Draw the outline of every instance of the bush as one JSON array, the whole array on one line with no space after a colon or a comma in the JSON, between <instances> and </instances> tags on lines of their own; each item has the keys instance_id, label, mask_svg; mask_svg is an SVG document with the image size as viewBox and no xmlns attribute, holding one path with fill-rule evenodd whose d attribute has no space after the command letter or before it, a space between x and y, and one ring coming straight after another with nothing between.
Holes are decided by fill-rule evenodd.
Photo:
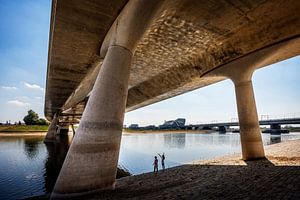
<instances>
[{"instance_id":1,"label":"bush","mask_svg":"<svg viewBox=\"0 0 300 200\"><path fill-rule=\"evenodd\" d=\"M45 119L39 118L38 114L32 110L29 110L28 113L23 119L26 125L47 125L47 121Z\"/></svg>"}]
</instances>

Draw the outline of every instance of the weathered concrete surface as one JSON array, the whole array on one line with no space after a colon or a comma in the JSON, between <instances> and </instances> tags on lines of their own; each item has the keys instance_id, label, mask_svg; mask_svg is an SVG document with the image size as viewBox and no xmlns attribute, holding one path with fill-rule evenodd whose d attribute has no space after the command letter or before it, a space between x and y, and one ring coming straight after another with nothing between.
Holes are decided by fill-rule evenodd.
<instances>
[{"instance_id":1,"label":"weathered concrete surface","mask_svg":"<svg viewBox=\"0 0 300 200\"><path fill-rule=\"evenodd\" d=\"M67 99L77 87L84 78L87 73L94 71L93 69L101 64L101 60L99 54L101 44L107 32L117 16L127 2L127 0L112 0L108 1L104 0L52 0L51 23L49 45L48 66L46 90L45 109L46 118L51 119L56 111L61 109ZM97 71L93 72L97 74ZM86 89L92 89L90 87Z\"/></svg>"},{"instance_id":2,"label":"weathered concrete surface","mask_svg":"<svg viewBox=\"0 0 300 200\"><path fill-rule=\"evenodd\" d=\"M146 0L131 0L125 7L110 30L105 40L106 46L100 50L105 57L100 71L88 101L78 128L55 185L51 198L54 199L75 197L105 189L114 189L117 171L117 167L124 116L128 91L128 86L130 70L133 55L137 44L143 36L148 27L158 10L160 9L162 0L151 0L151 3Z\"/></svg>"},{"instance_id":3,"label":"weathered concrete surface","mask_svg":"<svg viewBox=\"0 0 300 200\"><path fill-rule=\"evenodd\" d=\"M242 150L242 156L244 160L249 160L253 159L264 158L264 152L262 138L259 124L257 111L255 101L252 83L251 79L244 80L234 80L235 89L236 95L236 99L238 111L239 124L240 130L240 134Z\"/></svg>"},{"instance_id":4,"label":"weathered concrete surface","mask_svg":"<svg viewBox=\"0 0 300 200\"><path fill-rule=\"evenodd\" d=\"M52 196L53 199L80 195L83 193L104 189L110 189L114 188L121 137L127 93L127 87L129 75L129 70L131 63L132 53L128 50L122 47L114 46L109 48L107 55L104 61L103 68L99 74L89 101L85 110L83 116L61 170L53 191Z\"/></svg>"},{"instance_id":5,"label":"weathered concrete surface","mask_svg":"<svg viewBox=\"0 0 300 200\"><path fill-rule=\"evenodd\" d=\"M165 0L162 9L161 14L157 16L141 41L137 44L137 48L133 58L128 89L127 110L128 111L201 87L220 81L227 77L209 76L204 76L213 70L264 48L299 37L300 33L300 0L277 0L237 1L225 0L221 1L217 0L210 1L194 0ZM102 1L65 0L67 1L54 1L54 8L52 12L51 31L45 111L47 118L51 119L54 113L58 110L72 109L79 112L76 108L76 104L84 100L89 94L101 64L100 50L104 37L120 11L126 5L126 0ZM261 67L299 54L300 48L289 48L289 51L282 52L276 56L269 55L269 60L262 65L254 67Z\"/></svg>"},{"instance_id":6,"label":"weathered concrete surface","mask_svg":"<svg viewBox=\"0 0 300 200\"><path fill-rule=\"evenodd\" d=\"M246 162L242 160L240 154L204 161L194 161L193 163L168 169L155 175L154 173L148 173L135 176L122 178L117 180L115 191L103 192L97 195L85 197L85 199L143 199L147 200L166 199L259 199L300 199L300 140L283 142L265 147L267 159Z\"/></svg>"},{"instance_id":7,"label":"weathered concrete surface","mask_svg":"<svg viewBox=\"0 0 300 200\"><path fill-rule=\"evenodd\" d=\"M56 136L58 122L58 118L56 114L55 114L48 128L48 130L44 140L45 143L54 142L55 142L56 138L55 136Z\"/></svg>"}]
</instances>

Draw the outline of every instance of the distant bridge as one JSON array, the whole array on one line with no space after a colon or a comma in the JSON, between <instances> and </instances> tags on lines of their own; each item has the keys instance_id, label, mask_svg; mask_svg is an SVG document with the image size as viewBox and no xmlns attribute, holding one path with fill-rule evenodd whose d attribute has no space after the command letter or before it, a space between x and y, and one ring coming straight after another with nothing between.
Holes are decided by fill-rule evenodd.
<instances>
[{"instance_id":1,"label":"distant bridge","mask_svg":"<svg viewBox=\"0 0 300 200\"><path fill-rule=\"evenodd\" d=\"M279 126L286 124L300 124L300 118L284 118L280 119L275 119L261 120L259 121L259 125L270 125L270 128L273 129L278 129L282 128ZM199 129L216 127L223 128L234 126L239 126L239 122L219 122L215 123L207 123L191 125L187 125L186 128L191 129Z\"/></svg>"}]
</instances>

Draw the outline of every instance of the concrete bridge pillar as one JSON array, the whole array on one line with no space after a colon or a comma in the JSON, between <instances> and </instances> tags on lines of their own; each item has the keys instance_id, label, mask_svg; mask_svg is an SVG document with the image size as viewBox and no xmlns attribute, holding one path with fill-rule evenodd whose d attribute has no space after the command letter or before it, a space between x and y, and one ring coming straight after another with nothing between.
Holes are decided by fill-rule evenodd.
<instances>
[{"instance_id":1,"label":"concrete bridge pillar","mask_svg":"<svg viewBox=\"0 0 300 200\"><path fill-rule=\"evenodd\" d=\"M50 142L55 142L56 138L55 135L56 135L58 120L57 114L56 113L53 117L53 118L48 128L48 130L44 140L45 143Z\"/></svg>"},{"instance_id":2,"label":"concrete bridge pillar","mask_svg":"<svg viewBox=\"0 0 300 200\"><path fill-rule=\"evenodd\" d=\"M249 160L263 158L265 157L264 151L261 134L259 124L256 106L251 77L251 75L249 78L239 77L232 79L235 85L236 99L237 104L239 121L241 142L242 150L242 156L244 160Z\"/></svg>"},{"instance_id":3,"label":"concrete bridge pillar","mask_svg":"<svg viewBox=\"0 0 300 200\"><path fill-rule=\"evenodd\" d=\"M59 125L56 132L56 135L67 135L69 130L69 126L65 126Z\"/></svg>"},{"instance_id":4,"label":"concrete bridge pillar","mask_svg":"<svg viewBox=\"0 0 300 200\"><path fill-rule=\"evenodd\" d=\"M69 150L52 194L53 198L59 198L65 195L69 196L83 194L101 189L114 189L122 128L127 95L128 80L132 54L129 50L119 46L110 46L100 72L95 83L93 90L83 114L79 127Z\"/></svg>"},{"instance_id":5,"label":"concrete bridge pillar","mask_svg":"<svg viewBox=\"0 0 300 200\"><path fill-rule=\"evenodd\" d=\"M271 124L270 127L270 129L281 130L281 125L279 124Z\"/></svg>"},{"instance_id":6,"label":"concrete bridge pillar","mask_svg":"<svg viewBox=\"0 0 300 200\"><path fill-rule=\"evenodd\" d=\"M224 126L218 126L218 131L221 133L226 133L226 127Z\"/></svg>"},{"instance_id":7,"label":"concrete bridge pillar","mask_svg":"<svg viewBox=\"0 0 300 200\"><path fill-rule=\"evenodd\" d=\"M68 198L88 194L107 189L114 189L116 176L119 152L127 96L129 75L132 57L137 43L144 33L152 18L154 13L161 1L159 0L150 1L138 0L133 0L128 3L112 27L105 39L102 45L100 54L105 55L104 60L83 114L79 126L74 137L54 188L51 198Z\"/></svg>"}]
</instances>

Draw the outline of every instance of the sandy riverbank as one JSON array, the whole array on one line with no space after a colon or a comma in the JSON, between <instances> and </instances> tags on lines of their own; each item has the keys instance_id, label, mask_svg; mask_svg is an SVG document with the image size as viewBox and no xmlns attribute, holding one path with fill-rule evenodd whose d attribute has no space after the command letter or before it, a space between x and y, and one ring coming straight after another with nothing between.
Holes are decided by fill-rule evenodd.
<instances>
[{"instance_id":1,"label":"sandy riverbank","mask_svg":"<svg viewBox=\"0 0 300 200\"><path fill-rule=\"evenodd\" d=\"M28 136L44 136L48 133L46 132L37 132L33 131L35 132L0 132L0 137L3 136L7 137L10 136L16 137L17 136L23 136L21 137Z\"/></svg>"},{"instance_id":2,"label":"sandy riverbank","mask_svg":"<svg viewBox=\"0 0 300 200\"><path fill-rule=\"evenodd\" d=\"M283 142L265 147L267 159L259 160L248 162L244 162L238 154L204 161L194 161L193 163L168 169L163 172L161 171L157 174L149 173L128 177L122 178L118 180L114 191L103 192L100 194L93 195L85 198L94 199L187 199L300 199L300 140Z\"/></svg>"}]
</instances>

